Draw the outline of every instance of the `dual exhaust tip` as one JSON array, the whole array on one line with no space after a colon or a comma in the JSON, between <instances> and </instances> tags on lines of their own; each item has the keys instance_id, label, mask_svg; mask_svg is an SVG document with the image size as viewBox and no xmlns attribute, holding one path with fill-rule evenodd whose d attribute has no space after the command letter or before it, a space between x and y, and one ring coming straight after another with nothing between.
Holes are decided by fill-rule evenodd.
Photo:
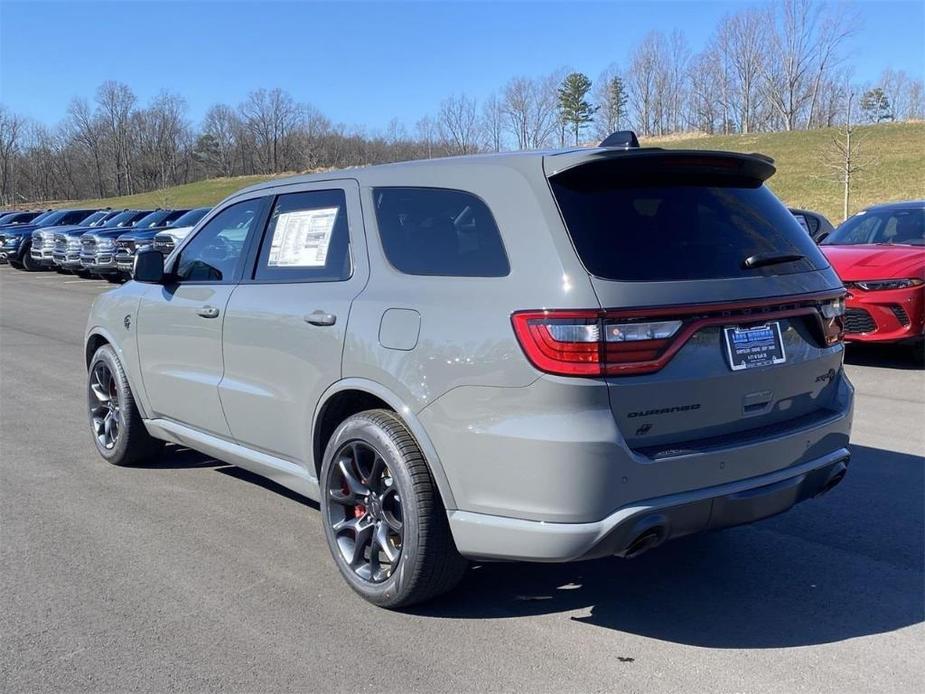
<instances>
[{"instance_id":1,"label":"dual exhaust tip","mask_svg":"<svg viewBox=\"0 0 925 694\"><path fill-rule=\"evenodd\" d=\"M669 530L667 520L662 516L655 516L650 518L645 528L636 534L619 555L625 558L635 558L663 543L669 537ZM826 479L813 496L819 497L829 492L841 483L847 472L847 460L843 460L832 466Z\"/></svg>"}]
</instances>

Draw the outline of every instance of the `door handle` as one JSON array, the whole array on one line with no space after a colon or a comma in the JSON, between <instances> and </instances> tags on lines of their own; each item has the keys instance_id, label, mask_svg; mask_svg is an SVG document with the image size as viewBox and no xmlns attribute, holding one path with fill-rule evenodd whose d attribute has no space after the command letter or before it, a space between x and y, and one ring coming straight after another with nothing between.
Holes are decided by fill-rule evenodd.
<instances>
[{"instance_id":1,"label":"door handle","mask_svg":"<svg viewBox=\"0 0 925 694\"><path fill-rule=\"evenodd\" d=\"M336 322L336 315L319 310L317 310L304 317L305 321L313 325L320 326L333 326Z\"/></svg>"},{"instance_id":2,"label":"door handle","mask_svg":"<svg viewBox=\"0 0 925 694\"><path fill-rule=\"evenodd\" d=\"M206 305L196 310L196 313L200 316L206 318L214 318L218 317L219 313L219 309L215 307Z\"/></svg>"}]
</instances>

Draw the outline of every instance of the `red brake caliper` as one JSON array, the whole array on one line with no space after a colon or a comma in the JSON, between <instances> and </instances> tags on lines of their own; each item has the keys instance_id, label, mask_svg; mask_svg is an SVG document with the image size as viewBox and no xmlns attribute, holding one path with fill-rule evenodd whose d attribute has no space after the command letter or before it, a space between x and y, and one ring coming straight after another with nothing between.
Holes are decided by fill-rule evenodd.
<instances>
[{"instance_id":1,"label":"red brake caliper","mask_svg":"<svg viewBox=\"0 0 925 694\"><path fill-rule=\"evenodd\" d=\"M361 504L357 504L357 505L353 507L353 512L356 519L359 519L366 515L366 510L365 506ZM351 492L345 482L342 486L342 493L346 495Z\"/></svg>"}]
</instances>

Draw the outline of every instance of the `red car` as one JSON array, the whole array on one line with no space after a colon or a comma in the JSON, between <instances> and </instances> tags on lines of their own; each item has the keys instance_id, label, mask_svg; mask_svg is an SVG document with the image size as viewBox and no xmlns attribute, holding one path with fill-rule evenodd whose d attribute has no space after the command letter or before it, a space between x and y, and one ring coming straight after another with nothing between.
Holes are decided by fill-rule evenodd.
<instances>
[{"instance_id":1,"label":"red car","mask_svg":"<svg viewBox=\"0 0 925 694\"><path fill-rule=\"evenodd\" d=\"M921 342L925 336L925 201L883 204L869 208L848 219L821 243L821 248L848 290L845 320L846 340L864 342Z\"/></svg>"}]
</instances>

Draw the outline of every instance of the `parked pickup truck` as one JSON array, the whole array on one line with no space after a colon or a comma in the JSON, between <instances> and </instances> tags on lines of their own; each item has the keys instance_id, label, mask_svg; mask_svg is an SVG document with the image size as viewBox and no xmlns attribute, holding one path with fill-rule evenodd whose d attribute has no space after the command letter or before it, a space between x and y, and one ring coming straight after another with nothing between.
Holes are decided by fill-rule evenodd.
<instances>
[{"instance_id":1,"label":"parked pickup truck","mask_svg":"<svg viewBox=\"0 0 925 694\"><path fill-rule=\"evenodd\" d=\"M190 210L166 226L132 230L122 235L116 240L115 256L117 269L126 276L130 276L133 269L134 259L137 251L152 246L160 234L175 234L182 238L212 209L208 207L203 207Z\"/></svg>"},{"instance_id":2,"label":"parked pickup truck","mask_svg":"<svg viewBox=\"0 0 925 694\"><path fill-rule=\"evenodd\" d=\"M7 262L15 268L33 271L41 268L31 258L32 233L39 228L59 227L83 223L87 218L97 215L99 211L91 209L67 209L47 212L34 219L31 223L11 226L4 226L0 231L0 260Z\"/></svg>"},{"instance_id":3,"label":"parked pickup truck","mask_svg":"<svg viewBox=\"0 0 925 694\"><path fill-rule=\"evenodd\" d=\"M116 242L119 237L126 233L126 229L104 229L86 233L81 236L80 264L83 270L101 276L111 282L120 282L123 276L116 263ZM138 230L165 227L189 210L163 210L159 209L152 212L141 219L131 229Z\"/></svg>"},{"instance_id":4,"label":"parked pickup truck","mask_svg":"<svg viewBox=\"0 0 925 694\"><path fill-rule=\"evenodd\" d=\"M85 226L76 226L59 230L54 235L54 243L52 255L54 264L58 270L68 272L81 271L81 266L80 262L81 236L94 228ZM101 230L119 229L126 230L131 228L133 224L151 212L151 210L127 210L117 212L96 229Z\"/></svg>"},{"instance_id":5,"label":"parked pickup truck","mask_svg":"<svg viewBox=\"0 0 925 694\"><path fill-rule=\"evenodd\" d=\"M53 256L55 244L55 235L64 230L81 229L84 233L87 229L105 226L107 222L120 212L107 208L93 214L76 224L53 227L41 227L34 230L31 236L30 258L37 267L48 268L53 268L55 264Z\"/></svg>"}]
</instances>

